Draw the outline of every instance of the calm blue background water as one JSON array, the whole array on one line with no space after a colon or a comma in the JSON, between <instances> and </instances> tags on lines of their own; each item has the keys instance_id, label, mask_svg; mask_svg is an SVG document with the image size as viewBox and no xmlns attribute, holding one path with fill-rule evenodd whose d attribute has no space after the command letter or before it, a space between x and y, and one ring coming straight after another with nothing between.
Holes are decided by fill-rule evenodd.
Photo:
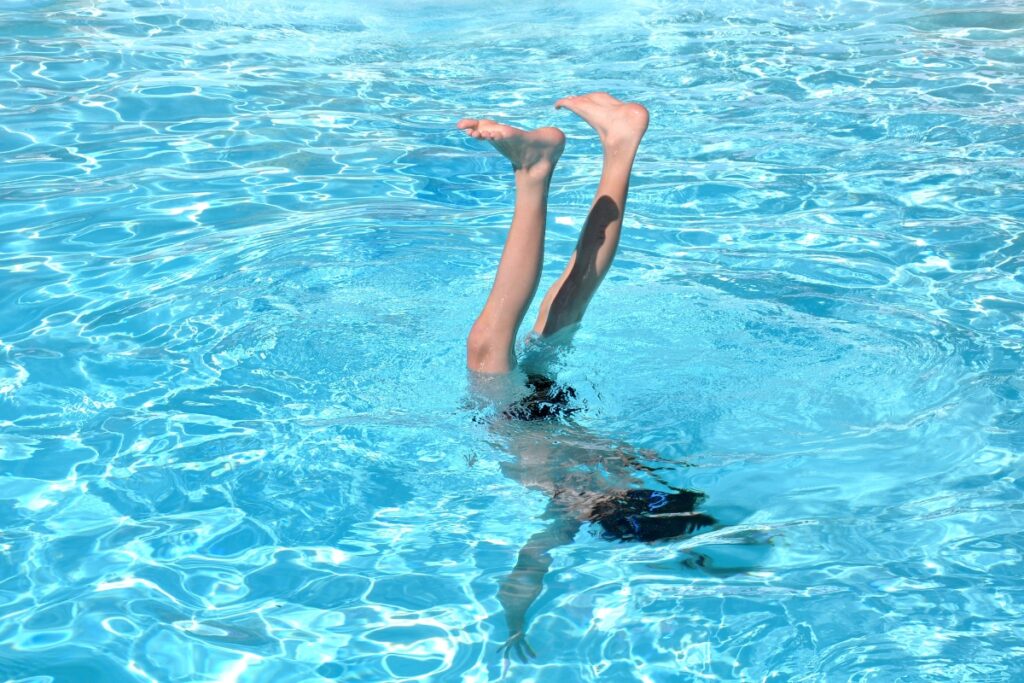
<instances>
[{"instance_id":1,"label":"calm blue background water","mask_svg":"<svg viewBox=\"0 0 1024 683\"><path fill-rule=\"evenodd\" d=\"M495 592L522 543L542 527L546 498L501 475L509 454L467 411L462 340L489 287L511 211L510 173L500 157L452 130L461 115L490 115L522 126L560 125L570 137L552 193L546 286L570 253L599 173L597 142L583 123L549 106L558 96L600 89L648 104L653 122L637 163L621 252L560 374L586 399L585 428L660 453L672 482L708 493L708 510L733 511L732 527L654 546L607 543L587 531L558 551L529 627L538 660L510 667L509 680L990 681L1022 677L1024 471L1021 354L1024 337L1024 13L1010 1L550 2L420 4L253 0L8 0L0 11L0 681L136 681L487 680L499 677L504 626ZM694 568L696 552L719 559L718 569Z\"/></svg>"}]
</instances>

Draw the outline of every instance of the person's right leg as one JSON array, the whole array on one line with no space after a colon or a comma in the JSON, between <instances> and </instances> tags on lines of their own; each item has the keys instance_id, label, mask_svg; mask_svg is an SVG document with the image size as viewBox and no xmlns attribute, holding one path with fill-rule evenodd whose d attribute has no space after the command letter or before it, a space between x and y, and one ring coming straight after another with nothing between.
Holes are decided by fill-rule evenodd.
<instances>
[{"instance_id":1,"label":"person's right leg","mask_svg":"<svg viewBox=\"0 0 1024 683\"><path fill-rule=\"evenodd\" d=\"M604 152L602 176L593 202L575 250L565 270L545 295L533 331L543 337L548 337L581 321L587 306L611 265L618 245L633 161L649 121L647 109L638 103L625 103L606 93L598 92L559 100L555 106L573 111L594 128L600 136Z\"/></svg>"}]
</instances>

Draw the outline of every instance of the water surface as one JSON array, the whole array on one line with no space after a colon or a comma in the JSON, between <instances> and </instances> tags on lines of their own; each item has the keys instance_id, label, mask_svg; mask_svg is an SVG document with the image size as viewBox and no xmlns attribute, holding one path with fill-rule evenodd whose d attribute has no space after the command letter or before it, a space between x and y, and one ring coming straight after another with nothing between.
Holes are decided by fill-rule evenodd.
<instances>
[{"instance_id":1,"label":"water surface","mask_svg":"<svg viewBox=\"0 0 1024 683\"><path fill-rule=\"evenodd\" d=\"M525 540L542 528L547 499L501 473L510 452L468 409L462 340L488 291L512 209L511 175L499 156L452 130L458 117L483 114L523 126L560 125L570 138L553 184L544 287L570 254L599 174L599 146L586 125L550 105L559 96L599 89L647 104L653 120L636 168L620 253L559 373L586 405L578 421L593 434L657 452L667 482L707 493L707 509L731 520L723 529L657 545L609 543L587 529L558 551L529 626L537 660L509 668L508 679L544 681L817 680L992 681L1022 677L1022 360L1024 296L1024 13L1011 2L607 2L482 5L225 0L8 0L0 21L0 680L141 681L491 680L500 676L504 623L495 593Z\"/></svg>"}]
</instances>

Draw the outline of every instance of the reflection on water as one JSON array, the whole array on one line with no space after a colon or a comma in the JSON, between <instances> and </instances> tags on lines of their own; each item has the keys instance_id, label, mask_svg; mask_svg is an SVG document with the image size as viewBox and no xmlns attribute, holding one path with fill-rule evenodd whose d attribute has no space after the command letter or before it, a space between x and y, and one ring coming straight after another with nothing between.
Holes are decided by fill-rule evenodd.
<instances>
[{"instance_id":1,"label":"reflection on water","mask_svg":"<svg viewBox=\"0 0 1024 683\"><path fill-rule=\"evenodd\" d=\"M510 665L512 680L843 679L1018 680L1019 664L1022 409L1022 14L1001 2L811 0L785 3L521 2L514 7L386 2L74 0L5 3L0 25L0 680L136 681L484 680L500 677L507 628L501 590L532 538L552 524L548 506L582 528L553 551L526 632L538 658ZM596 143L581 123L548 107L557 96L602 89L646 103L652 122L635 169L621 250L555 378L575 390L573 424L488 426L465 409L464 339L492 279L512 207L507 168L453 131L456 119L480 113L525 126L557 124L569 135L549 206L547 285L570 253L599 173ZM719 522L659 543L608 542L596 499L610 494L616 530L652 513L627 491L702 492L693 510Z\"/></svg>"}]
</instances>

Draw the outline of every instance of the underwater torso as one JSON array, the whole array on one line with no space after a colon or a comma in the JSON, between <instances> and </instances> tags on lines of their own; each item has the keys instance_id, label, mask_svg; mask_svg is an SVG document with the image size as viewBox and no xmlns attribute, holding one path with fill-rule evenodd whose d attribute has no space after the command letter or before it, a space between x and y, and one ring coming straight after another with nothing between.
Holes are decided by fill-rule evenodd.
<instances>
[{"instance_id":1,"label":"underwater torso","mask_svg":"<svg viewBox=\"0 0 1024 683\"><path fill-rule=\"evenodd\" d=\"M575 446L571 442L555 445L556 432L539 435L548 447L538 449L534 439L521 439L517 464L502 469L525 485L545 491L551 498L552 506L548 511L573 517L582 522L590 522L600 527L602 537L611 540L650 542L684 536L717 523L713 517L695 510L704 497L702 493L681 489L669 492L637 488L622 489L608 486L595 486L604 478L599 472L586 472L594 467L584 458L573 456ZM556 423L566 421L581 410L577 393L572 387L559 384L545 374L527 375L528 393L501 412L502 418L515 421Z\"/></svg>"}]
</instances>

